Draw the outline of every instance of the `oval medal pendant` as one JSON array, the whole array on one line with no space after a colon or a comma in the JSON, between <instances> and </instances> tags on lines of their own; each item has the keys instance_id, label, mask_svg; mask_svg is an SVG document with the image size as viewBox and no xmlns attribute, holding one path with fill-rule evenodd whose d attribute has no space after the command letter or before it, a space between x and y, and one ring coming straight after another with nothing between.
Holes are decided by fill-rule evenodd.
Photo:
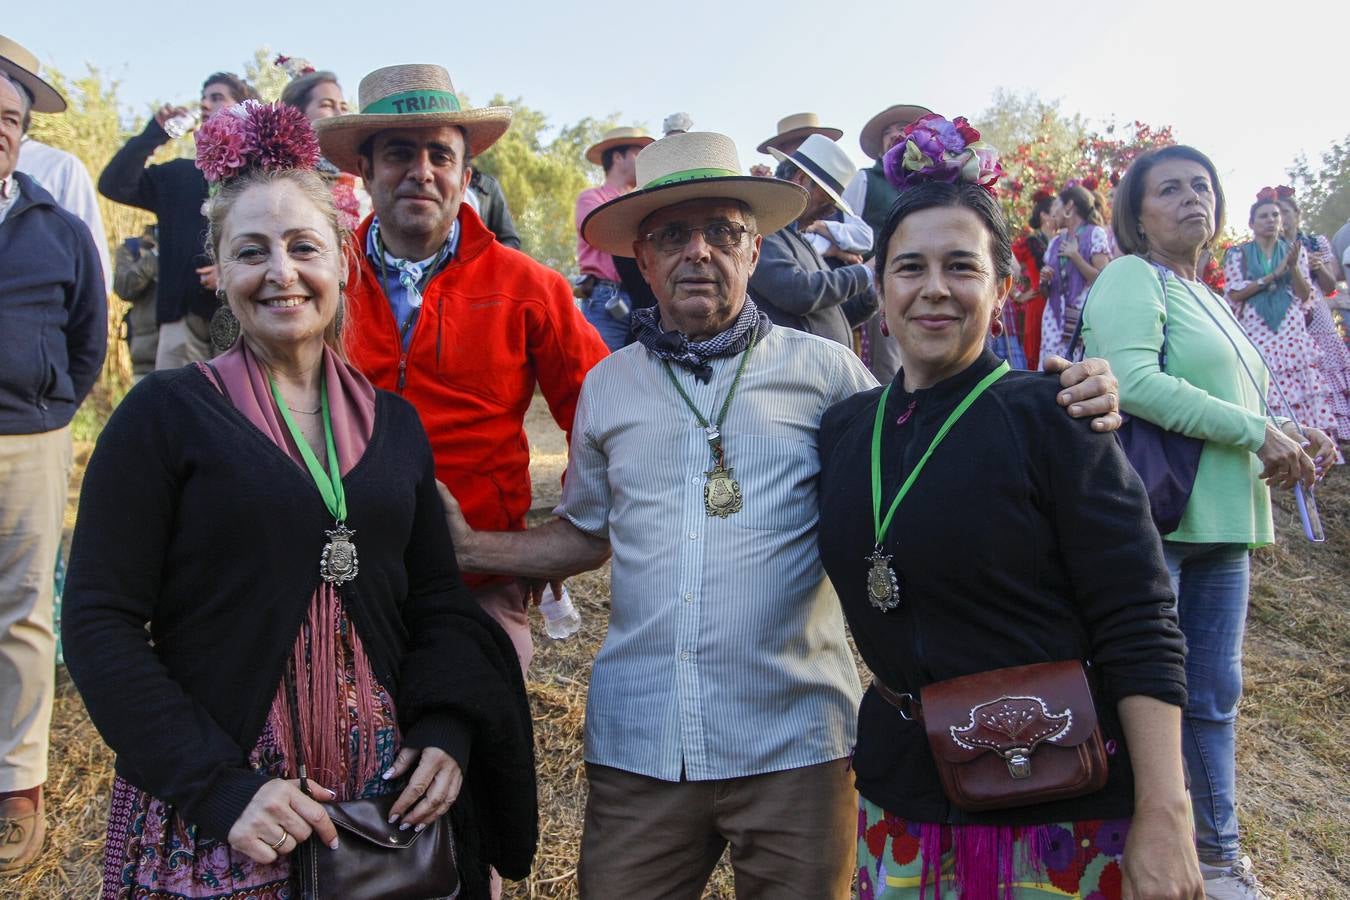
<instances>
[{"instance_id":1,"label":"oval medal pendant","mask_svg":"<svg viewBox=\"0 0 1350 900\"><path fill-rule=\"evenodd\" d=\"M320 566L321 576L325 582L340 585L354 580L358 573L358 564L357 551L352 539L356 533L339 522L334 529L325 532L330 539L322 550Z\"/></svg>"},{"instance_id":2,"label":"oval medal pendant","mask_svg":"<svg viewBox=\"0 0 1350 900\"><path fill-rule=\"evenodd\" d=\"M724 468L719 462L712 470L705 473L704 497L706 515L724 518L742 509L742 496L740 484L731 476L735 469Z\"/></svg>"},{"instance_id":3,"label":"oval medal pendant","mask_svg":"<svg viewBox=\"0 0 1350 900\"><path fill-rule=\"evenodd\" d=\"M872 555L866 558L870 565L867 577L867 592L869 601L874 607L883 612L888 612L898 607L901 598L897 575L890 566L891 556L883 553L880 547L877 547Z\"/></svg>"}]
</instances>

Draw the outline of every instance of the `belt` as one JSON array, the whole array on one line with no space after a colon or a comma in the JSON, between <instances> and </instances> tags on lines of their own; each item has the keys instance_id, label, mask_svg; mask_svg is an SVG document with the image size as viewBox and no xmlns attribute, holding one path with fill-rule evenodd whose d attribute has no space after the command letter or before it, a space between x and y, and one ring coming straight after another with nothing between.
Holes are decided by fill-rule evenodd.
<instances>
[{"instance_id":1,"label":"belt","mask_svg":"<svg viewBox=\"0 0 1350 900\"><path fill-rule=\"evenodd\" d=\"M902 718L907 721L915 721L922 718L922 705L919 698L909 693L898 693L874 678L871 685L872 689L881 697L898 710Z\"/></svg>"}]
</instances>

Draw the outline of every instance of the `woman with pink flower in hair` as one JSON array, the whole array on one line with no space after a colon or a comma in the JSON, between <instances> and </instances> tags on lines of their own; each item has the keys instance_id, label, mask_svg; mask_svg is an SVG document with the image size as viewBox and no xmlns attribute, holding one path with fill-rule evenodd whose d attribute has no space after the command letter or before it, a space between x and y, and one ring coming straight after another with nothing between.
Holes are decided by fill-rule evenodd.
<instances>
[{"instance_id":1,"label":"woman with pink flower in hair","mask_svg":"<svg viewBox=\"0 0 1350 900\"><path fill-rule=\"evenodd\" d=\"M273 63L292 77L281 93L280 102L300 110L310 122L347 113L347 104L336 75L329 70L317 70L307 60L278 54ZM314 168L329 182L341 226L348 231L353 231L370 209L370 199L356 176L341 171L326 159L321 157Z\"/></svg>"},{"instance_id":2,"label":"woman with pink flower in hair","mask_svg":"<svg viewBox=\"0 0 1350 900\"><path fill-rule=\"evenodd\" d=\"M860 652L875 680L860 704L853 761L858 791L858 893L860 900L914 900L928 896L983 900L1065 896L1096 899L1202 897L1181 759L1181 708L1185 701L1184 647L1162 553L1142 485L1111 434L1065 417L1054 407L1059 382L1048 374L1010 370L985 344L1013 289L1011 240L993 191L1001 172L993 152L963 120L921 122L884 158L887 176L901 192L877 237L875 263L887 329L901 347L904 366L890 385L856 395L826 411L819 433L820 553ZM1100 748L1096 778L1069 779L1058 790L1017 797L1018 781L1048 770L1091 740ZM1077 699L1070 701L1028 665L1078 684ZM966 766L980 767L988 795L958 787ZM970 683L963 703L943 703L937 698Z\"/></svg>"},{"instance_id":3,"label":"woman with pink flower in hair","mask_svg":"<svg viewBox=\"0 0 1350 900\"><path fill-rule=\"evenodd\" d=\"M528 873L536 836L531 727L519 666L509 638L478 606L460 580L436 485L430 445L410 404L375 388L344 358L345 237L326 184L314 170L319 148L306 117L293 107L247 101L210 119L197 135L198 164L210 184L208 249L219 267L220 295L238 323L239 337L230 350L206 363L153 373L131 390L101 434L86 473L67 581L64 632L68 666L96 726L117 755L105 857L103 898L290 898L298 895L298 851L326 854L359 837L335 828L326 803L378 797L400 830L418 833L444 815L453 818L462 898L487 898L489 865L516 879Z\"/></svg>"}]
</instances>

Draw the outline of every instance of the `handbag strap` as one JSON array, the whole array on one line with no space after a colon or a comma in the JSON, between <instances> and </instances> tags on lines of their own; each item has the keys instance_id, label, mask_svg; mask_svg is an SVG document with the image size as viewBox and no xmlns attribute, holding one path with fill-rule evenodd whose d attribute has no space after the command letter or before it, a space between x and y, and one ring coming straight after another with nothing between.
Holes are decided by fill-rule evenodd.
<instances>
[{"instance_id":1,"label":"handbag strap","mask_svg":"<svg viewBox=\"0 0 1350 900\"><path fill-rule=\"evenodd\" d=\"M294 667L294 659L290 659L285 667L284 678L288 696L288 703L292 727L294 750L301 790L308 796L312 796L309 787L307 775L307 769L304 756L300 719L298 713L298 692Z\"/></svg>"}]
</instances>

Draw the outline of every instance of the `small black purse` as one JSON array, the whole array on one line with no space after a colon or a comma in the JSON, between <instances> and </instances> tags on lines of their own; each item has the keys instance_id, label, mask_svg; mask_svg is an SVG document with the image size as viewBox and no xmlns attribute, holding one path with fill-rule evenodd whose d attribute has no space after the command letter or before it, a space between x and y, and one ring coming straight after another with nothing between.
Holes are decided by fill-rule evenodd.
<instances>
[{"instance_id":1,"label":"small black purse","mask_svg":"<svg viewBox=\"0 0 1350 900\"><path fill-rule=\"evenodd\" d=\"M339 802L320 802L341 834L338 849L331 850L312 835L291 856L303 900L451 900L461 893L455 842L449 814L439 817L421 831L403 830L387 821L399 793L392 792L383 796ZM297 691L293 669L288 665L285 672L301 790L311 797L301 742Z\"/></svg>"}]
</instances>

